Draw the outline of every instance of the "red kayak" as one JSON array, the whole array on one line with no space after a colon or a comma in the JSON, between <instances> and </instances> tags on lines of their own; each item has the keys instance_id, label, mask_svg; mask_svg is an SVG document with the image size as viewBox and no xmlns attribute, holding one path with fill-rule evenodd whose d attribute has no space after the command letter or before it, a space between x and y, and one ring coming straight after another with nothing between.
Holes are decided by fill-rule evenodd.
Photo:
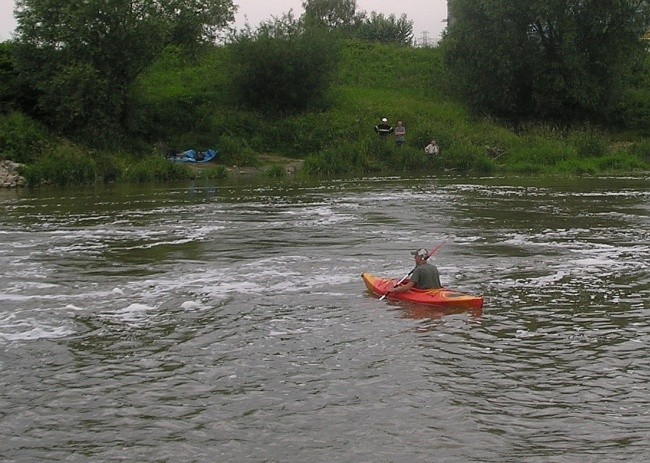
<instances>
[{"instance_id":1,"label":"red kayak","mask_svg":"<svg viewBox=\"0 0 650 463\"><path fill-rule=\"evenodd\" d=\"M459 308L469 308L482 309L484 301L482 297L472 295L444 288L424 290L414 289L408 291L388 294L387 298L393 300L397 300L440 307ZM361 276L368 290L379 296L384 296L388 290L394 287L398 280L376 277L368 273L363 273ZM408 283L407 279L402 283Z\"/></svg>"}]
</instances>

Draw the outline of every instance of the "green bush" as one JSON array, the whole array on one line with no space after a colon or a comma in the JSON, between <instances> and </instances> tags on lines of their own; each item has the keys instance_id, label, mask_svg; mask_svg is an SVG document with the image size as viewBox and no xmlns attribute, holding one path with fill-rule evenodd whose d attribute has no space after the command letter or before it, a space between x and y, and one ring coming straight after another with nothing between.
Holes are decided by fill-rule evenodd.
<instances>
[{"instance_id":1,"label":"green bush","mask_svg":"<svg viewBox=\"0 0 650 463\"><path fill-rule=\"evenodd\" d=\"M554 166L574 156L575 151L560 139L550 138L539 136L527 137L525 143L512 158L547 166Z\"/></svg>"},{"instance_id":2,"label":"green bush","mask_svg":"<svg viewBox=\"0 0 650 463\"><path fill-rule=\"evenodd\" d=\"M51 137L48 133L45 127L37 123L22 113L18 112L11 112L6 115L0 115L0 158L10 159L15 162L22 163L29 163L33 162L40 157L50 144Z\"/></svg>"},{"instance_id":3,"label":"green bush","mask_svg":"<svg viewBox=\"0 0 650 463\"><path fill-rule=\"evenodd\" d=\"M274 164L270 166L268 166L265 170L265 175L266 175L273 178L282 178L286 176L286 172L285 168L281 165Z\"/></svg>"},{"instance_id":4,"label":"green bush","mask_svg":"<svg viewBox=\"0 0 650 463\"><path fill-rule=\"evenodd\" d=\"M237 98L239 103L248 108L265 113L299 113L311 108L324 108L337 66L339 55L339 48L333 35L317 30L308 30L301 33L291 33L274 36L267 32L261 32L256 35L240 35L232 44L228 45L229 54L228 73L231 78L231 94Z\"/></svg>"},{"instance_id":5,"label":"green bush","mask_svg":"<svg viewBox=\"0 0 650 463\"><path fill-rule=\"evenodd\" d=\"M473 166L473 170L480 174L486 175L493 174L497 169L496 163L493 160L486 156L478 156L475 160Z\"/></svg>"},{"instance_id":6,"label":"green bush","mask_svg":"<svg viewBox=\"0 0 650 463\"><path fill-rule=\"evenodd\" d=\"M260 162L258 155L249 145L247 140L228 135L220 137L219 144L219 162L229 166L252 167L258 166Z\"/></svg>"},{"instance_id":7,"label":"green bush","mask_svg":"<svg viewBox=\"0 0 650 463\"><path fill-rule=\"evenodd\" d=\"M359 175L371 171L376 171L381 169L379 163L375 162L368 158L366 151L362 145L351 145L347 144L335 149L328 149L315 154L309 155L305 160L302 171L309 175L320 176L349 175Z\"/></svg>"},{"instance_id":8,"label":"green bush","mask_svg":"<svg viewBox=\"0 0 650 463\"><path fill-rule=\"evenodd\" d=\"M441 157L444 168L461 172L467 172L473 169L477 159L483 155L482 148L466 144L458 143L452 145L447 149L444 152Z\"/></svg>"},{"instance_id":9,"label":"green bush","mask_svg":"<svg viewBox=\"0 0 650 463\"><path fill-rule=\"evenodd\" d=\"M29 185L38 185L43 183L54 184L58 186L68 186L90 184L94 183L98 178L98 168L97 163L90 153L86 151L80 146L69 144L64 144L57 147L56 149L44 154L33 164L28 165L21 171Z\"/></svg>"},{"instance_id":10,"label":"green bush","mask_svg":"<svg viewBox=\"0 0 650 463\"><path fill-rule=\"evenodd\" d=\"M595 159L578 159L574 158L560 163L555 167L557 172L565 173L573 175L593 175L598 172L598 168L594 160Z\"/></svg>"},{"instance_id":11,"label":"green bush","mask_svg":"<svg viewBox=\"0 0 650 463\"><path fill-rule=\"evenodd\" d=\"M644 87L637 89L632 89L628 91L624 117L625 125L631 128L639 131L646 136L650 136L650 128L647 123L650 119L650 79L648 79L649 83Z\"/></svg>"},{"instance_id":12,"label":"green bush","mask_svg":"<svg viewBox=\"0 0 650 463\"><path fill-rule=\"evenodd\" d=\"M124 161L117 156L106 153L98 153L96 156L96 162L99 176L103 182L114 182L120 180L125 169Z\"/></svg>"},{"instance_id":13,"label":"green bush","mask_svg":"<svg viewBox=\"0 0 650 463\"><path fill-rule=\"evenodd\" d=\"M426 155L423 150L418 150L412 147L407 146L397 147L391 149L390 162L385 167L396 172L417 172L422 173L429 164L429 156Z\"/></svg>"},{"instance_id":14,"label":"green bush","mask_svg":"<svg viewBox=\"0 0 650 463\"><path fill-rule=\"evenodd\" d=\"M157 181L161 181L182 180L192 178L192 174L188 166L172 162L160 157L148 156L130 166L125 173L124 176L127 181L137 183L143 183Z\"/></svg>"},{"instance_id":15,"label":"green bush","mask_svg":"<svg viewBox=\"0 0 650 463\"><path fill-rule=\"evenodd\" d=\"M624 153L618 153L598 158L595 162L599 171L607 171L630 172L634 171L645 170L647 167L640 159L632 155Z\"/></svg>"},{"instance_id":16,"label":"green bush","mask_svg":"<svg viewBox=\"0 0 650 463\"><path fill-rule=\"evenodd\" d=\"M650 139L646 139L636 143L632 145L631 149L631 153L647 164L650 163Z\"/></svg>"},{"instance_id":17,"label":"green bush","mask_svg":"<svg viewBox=\"0 0 650 463\"><path fill-rule=\"evenodd\" d=\"M607 152L607 146L602 136L591 130L585 130L583 131L579 131L574 133L569 136L569 142L575 147L577 155L582 158L595 157L599 157L604 156Z\"/></svg>"},{"instance_id":18,"label":"green bush","mask_svg":"<svg viewBox=\"0 0 650 463\"><path fill-rule=\"evenodd\" d=\"M288 155L299 157L307 153L315 152L335 146L339 146L348 142L355 141L356 137L351 135L350 113L330 112L311 112L287 118L276 126L277 133L269 137L270 144L286 149Z\"/></svg>"}]
</instances>

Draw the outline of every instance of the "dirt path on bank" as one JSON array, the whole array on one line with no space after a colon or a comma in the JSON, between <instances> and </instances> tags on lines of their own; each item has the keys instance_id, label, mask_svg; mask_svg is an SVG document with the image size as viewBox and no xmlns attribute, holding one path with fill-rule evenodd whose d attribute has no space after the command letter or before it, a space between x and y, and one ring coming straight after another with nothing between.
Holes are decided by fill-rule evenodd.
<instances>
[{"instance_id":1,"label":"dirt path on bank","mask_svg":"<svg viewBox=\"0 0 650 463\"><path fill-rule=\"evenodd\" d=\"M263 173L268 169L275 166L279 166L284 169L286 174L295 174L301 169L305 161L301 159L290 158L269 154L262 154L257 157L260 161L260 165L254 167L230 165L232 166L225 165L226 169L230 175L234 177L241 176L255 176ZM219 164L211 163L188 165L193 168L198 169L214 166Z\"/></svg>"},{"instance_id":2,"label":"dirt path on bank","mask_svg":"<svg viewBox=\"0 0 650 463\"><path fill-rule=\"evenodd\" d=\"M284 157L268 154L260 154L259 158L261 162L260 166L254 167L249 167L227 166L229 173L236 175L255 175L263 172L267 169L274 166L282 166L287 174L294 174L300 170L304 164L304 160Z\"/></svg>"}]
</instances>

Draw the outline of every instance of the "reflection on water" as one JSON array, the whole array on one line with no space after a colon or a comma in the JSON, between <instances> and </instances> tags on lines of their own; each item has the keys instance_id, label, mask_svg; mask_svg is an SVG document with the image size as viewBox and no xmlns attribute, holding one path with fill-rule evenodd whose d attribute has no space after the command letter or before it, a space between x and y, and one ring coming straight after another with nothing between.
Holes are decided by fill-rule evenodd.
<instances>
[{"instance_id":1,"label":"reflection on water","mask_svg":"<svg viewBox=\"0 0 650 463\"><path fill-rule=\"evenodd\" d=\"M476 318L480 318L483 314L483 308L466 308L444 307L427 306L407 303L400 303L399 311L401 316L408 319L417 320L423 320L436 319L452 315L461 314L466 314L471 317Z\"/></svg>"},{"instance_id":2,"label":"reflection on water","mask_svg":"<svg viewBox=\"0 0 650 463\"><path fill-rule=\"evenodd\" d=\"M540 461L646 461L650 430L649 395L650 204L647 178L581 180L473 179L411 179L388 178L310 183L121 187L91 191L25 191L0 194L0 367L2 371L0 434L0 459L4 461L369 461ZM359 276L365 270L381 276L401 276L412 267L411 249L436 246L447 234L456 237L434 256L445 286L486 297L484 310L452 311L385 301L369 296Z\"/></svg>"}]
</instances>

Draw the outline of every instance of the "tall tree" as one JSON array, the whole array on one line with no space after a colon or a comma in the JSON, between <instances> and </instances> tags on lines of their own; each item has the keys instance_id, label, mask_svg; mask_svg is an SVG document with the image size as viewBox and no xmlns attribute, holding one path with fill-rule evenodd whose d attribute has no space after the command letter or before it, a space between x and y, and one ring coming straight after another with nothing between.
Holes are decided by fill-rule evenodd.
<instances>
[{"instance_id":1,"label":"tall tree","mask_svg":"<svg viewBox=\"0 0 650 463\"><path fill-rule=\"evenodd\" d=\"M17 0L15 12L17 21L16 54L16 70L38 95L37 108L31 108L63 133L92 133L93 138L100 128L123 128L127 120L130 87L143 70L153 62L167 45L174 43L190 44L214 39L216 32L234 20L235 7L231 0L91 0L79 1L57 0Z\"/></svg>"},{"instance_id":2,"label":"tall tree","mask_svg":"<svg viewBox=\"0 0 650 463\"><path fill-rule=\"evenodd\" d=\"M453 0L454 23L450 24L443 40L447 64L453 76L454 85L474 108L501 116L518 118L539 117L559 119L612 117L618 107L635 63L644 56L644 47L639 39L647 27L650 8L648 0Z\"/></svg>"},{"instance_id":3,"label":"tall tree","mask_svg":"<svg viewBox=\"0 0 650 463\"><path fill-rule=\"evenodd\" d=\"M231 79L232 93L235 100L246 107L268 114L290 114L312 109L318 109L326 106L328 93L336 73L339 59L339 42L331 32L325 32L319 28L309 27L305 28L302 22L294 18L291 12L281 17L262 23L257 30L241 34L228 46L230 68L227 72Z\"/></svg>"},{"instance_id":4,"label":"tall tree","mask_svg":"<svg viewBox=\"0 0 650 463\"><path fill-rule=\"evenodd\" d=\"M343 30L350 27L354 24L357 13L357 9L356 0L305 0L302 4L305 11L304 18L308 25L314 24L323 26L330 30Z\"/></svg>"},{"instance_id":5,"label":"tall tree","mask_svg":"<svg viewBox=\"0 0 650 463\"><path fill-rule=\"evenodd\" d=\"M412 45L413 41L413 22L408 19L405 13L398 18L393 14L387 16L373 11L368 18L363 18L356 26L353 33L354 37L371 42L388 43L402 45Z\"/></svg>"}]
</instances>

